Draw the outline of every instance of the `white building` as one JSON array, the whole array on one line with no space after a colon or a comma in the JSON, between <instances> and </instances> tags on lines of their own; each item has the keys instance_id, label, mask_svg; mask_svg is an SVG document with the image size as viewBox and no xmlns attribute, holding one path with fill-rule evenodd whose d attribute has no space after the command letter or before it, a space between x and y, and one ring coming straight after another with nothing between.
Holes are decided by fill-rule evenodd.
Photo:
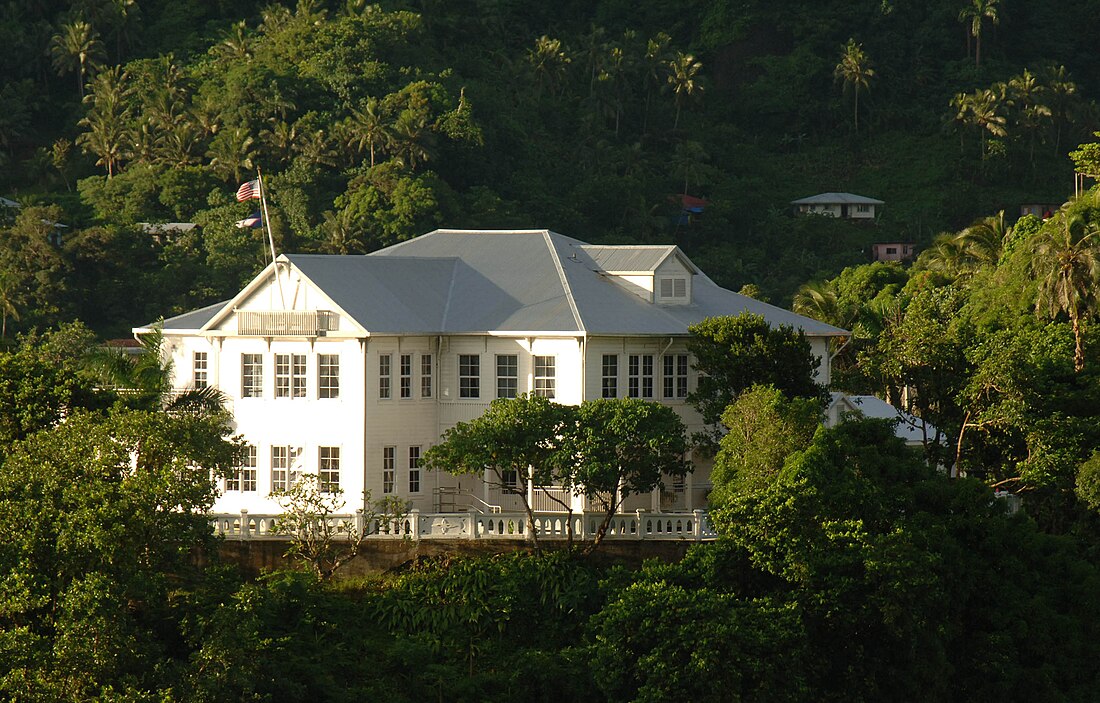
<instances>
[{"instance_id":1,"label":"white building","mask_svg":"<svg viewBox=\"0 0 1100 703\"><path fill-rule=\"evenodd\" d=\"M215 513L275 514L280 510L268 494L301 472L319 472L322 482L340 485L351 509L361 506L365 489L375 500L392 494L421 512L516 509L516 499L476 480L420 470L419 458L450 426L479 416L495 398L533 391L568 405L599 397L634 396L670 404L696 429L700 419L685 401L696 380L686 349L688 326L710 316L756 312L775 324L791 325L806 332L828 382L828 340L846 332L714 285L676 246L595 246L545 230L505 231L439 230L366 256L289 255L270 265L233 299L164 321L164 345L174 364L176 387L215 385L229 396L238 431L252 447L251 459L239 475L224 482ZM709 471L704 468L659 495L638 497L628 508L689 510L703 507Z\"/></svg>"},{"instance_id":2,"label":"white building","mask_svg":"<svg viewBox=\"0 0 1100 703\"><path fill-rule=\"evenodd\" d=\"M863 220L875 220L877 209L884 205L884 201L855 194L830 192L791 201L799 214L814 214L830 216L844 219Z\"/></svg>"}]
</instances>

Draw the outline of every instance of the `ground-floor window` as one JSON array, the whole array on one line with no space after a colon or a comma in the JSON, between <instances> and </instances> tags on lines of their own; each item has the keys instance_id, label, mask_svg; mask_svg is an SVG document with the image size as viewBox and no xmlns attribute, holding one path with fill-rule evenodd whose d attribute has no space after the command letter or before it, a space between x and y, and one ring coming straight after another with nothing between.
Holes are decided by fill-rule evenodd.
<instances>
[{"instance_id":1,"label":"ground-floor window","mask_svg":"<svg viewBox=\"0 0 1100 703\"><path fill-rule=\"evenodd\" d=\"M318 476L321 490L327 492L337 492L340 488L340 447L319 447Z\"/></svg>"}]
</instances>

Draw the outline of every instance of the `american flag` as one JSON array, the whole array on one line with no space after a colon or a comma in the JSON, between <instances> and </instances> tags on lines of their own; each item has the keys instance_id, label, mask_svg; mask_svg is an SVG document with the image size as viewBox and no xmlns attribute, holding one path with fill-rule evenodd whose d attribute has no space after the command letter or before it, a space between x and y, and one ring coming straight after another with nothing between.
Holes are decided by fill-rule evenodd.
<instances>
[{"instance_id":1,"label":"american flag","mask_svg":"<svg viewBox=\"0 0 1100 703\"><path fill-rule=\"evenodd\" d=\"M236 193L236 198L238 202L260 198L260 184L258 179L241 184Z\"/></svg>"},{"instance_id":2,"label":"american flag","mask_svg":"<svg viewBox=\"0 0 1100 703\"><path fill-rule=\"evenodd\" d=\"M254 212L246 218L236 222L236 228L255 228L260 226L262 222L260 212Z\"/></svg>"}]
</instances>

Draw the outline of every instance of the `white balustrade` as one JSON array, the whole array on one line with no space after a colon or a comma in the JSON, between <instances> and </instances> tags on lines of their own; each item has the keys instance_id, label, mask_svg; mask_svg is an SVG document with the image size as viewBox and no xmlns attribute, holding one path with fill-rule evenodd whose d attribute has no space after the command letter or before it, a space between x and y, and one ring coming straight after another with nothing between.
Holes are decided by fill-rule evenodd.
<instances>
[{"instance_id":1,"label":"white balustrade","mask_svg":"<svg viewBox=\"0 0 1100 703\"><path fill-rule=\"evenodd\" d=\"M367 540L395 540L500 539L526 540L528 536L528 515L522 512L478 513L427 513L413 510L403 516L366 520L360 511L355 514L328 516L329 525L335 527L349 523L357 526ZM604 539L616 541L712 541L718 536L703 510L690 512L658 513L642 511L616 514L608 525ZM251 515L243 509L240 514L217 514L209 516L212 532L226 539L247 540L287 540L288 536L277 531L278 515ZM534 511L533 516L534 527L541 539L563 540L568 538L571 524L574 541L587 541L594 538L604 518L600 513L573 513ZM337 538L350 538L349 534L341 531Z\"/></svg>"}]
</instances>

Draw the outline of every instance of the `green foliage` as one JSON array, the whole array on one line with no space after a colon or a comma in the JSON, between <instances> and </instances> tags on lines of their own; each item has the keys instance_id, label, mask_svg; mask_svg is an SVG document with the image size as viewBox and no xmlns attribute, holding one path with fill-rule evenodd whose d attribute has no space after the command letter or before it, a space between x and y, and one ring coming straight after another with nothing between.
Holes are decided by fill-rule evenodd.
<instances>
[{"instance_id":1,"label":"green foliage","mask_svg":"<svg viewBox=\"0 0 1100 703\"><path fill-rule=\"evenodd\" d=\"M826 390L814 380L820 361L811 354L809 342L803 334L785 326L771 328L762 316L745 313L739 316L710 318L690 327L693 337L689 344L689 350L695 358L695 367L700 373L698 385L689 398L708 424L716 424L727 406L752 385L771 385L789 397L815 398L825 403Z\"/></svg>"},{"instance_id":2,"label":"green foliage","mask_svg":"<svg viewBox=\"0 0 1100 703\"><path fill-rule=\"evenodd\" d=\"M712 506L722 505L731 494L758 489L776 480L788 455L807 447L822 419L821 404L814 399L786 397L774 387L757 385L742 393L723 413L722 422L728 432L722 436L710 478L714 488L709 500Z\"/></svg>"}]
</instances>

